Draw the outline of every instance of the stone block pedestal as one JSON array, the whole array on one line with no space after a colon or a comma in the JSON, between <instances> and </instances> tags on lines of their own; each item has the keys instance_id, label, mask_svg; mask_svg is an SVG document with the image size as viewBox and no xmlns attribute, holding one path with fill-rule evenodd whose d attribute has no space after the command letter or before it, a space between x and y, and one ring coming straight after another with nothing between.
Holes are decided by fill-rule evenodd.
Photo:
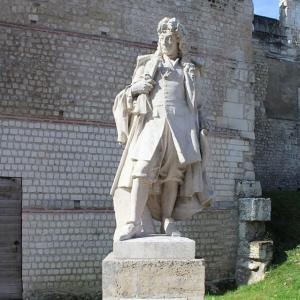
<instances>
[{"instance_id":1,"label":"stone block pedestal","mask_svg":"<svg viewBox=\"0 0 300 300\"><path fill-rule=\"evenodd\" d=\"M103 300L138 299L176 299L197 300L204 299L205 268L203 259L194 259L194 241L184 238L178 237L152 236L127 241L117 242L114 245L115 252L111 253L103 260L102 267L102 280ZM165 251L162 251L164 245ZM168 258L168 250L170 254Z\"/></svg>"},{"instance_id":2,"label":"stone block pedestal","mask_svg":"<svg viewBox=\"0 0 300 300\"><path fill-rule=\"evenodd\" d=\"M264 279L267 266L269 265L272 259L273 249L273 242L265 239L265 226L264 222L271 220L271 199L267 198L258 198L248 197L248 198L239 198L239 237L238 252L236 268L236 282L238 285L255 283Z\"/></svg>"}]
</instances>

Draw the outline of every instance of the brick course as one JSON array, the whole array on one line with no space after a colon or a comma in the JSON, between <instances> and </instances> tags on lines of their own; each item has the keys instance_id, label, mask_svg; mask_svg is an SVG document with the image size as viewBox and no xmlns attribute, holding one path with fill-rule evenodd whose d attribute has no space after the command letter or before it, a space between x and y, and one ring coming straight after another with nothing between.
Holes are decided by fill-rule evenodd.
<instances>
[{"instance_id":1,"label":"brick course","mask_svg":"<svg viewBox=\"0 0 300 300\"><path fill-rule=\"evenodd\" d=\"M3 8L0 13L0 65L0 176L22 177L23 197L23 271L24 295L31 297L37 289L97 292L101 289L101 277L100 260L111 250L114 221L109 190L123 149L115 142L116 136L111 109L115 95L130 82L137 55L154 52L157 39L156 27L159 20L166 16L177 16L185 26L191 37L191 55L193 59L203 59L204 69L201 84L202 112L210 129L211 161L208 170L215 191L216 201L213 209L195 216L192 220L181 223L182 232L197 241L197 255L205 258L207 262L207 280L221 280L234 277L237 236L237 203L235 195L235 184L237 180L253 180L255 176L253 168L254 142L254 99L252 88L254 75L251 60L252 0L157 1L108 1L31 1L3 0Z\"/></svg>"},{"instance_id":2,"label":"brick course","mask_svg":"<svg viewBox=\"0 0 300 300\"><path fill-rule=\"evenodd\" d=\"M53 292L57 293L69 291L74 294L94 294L101 291L101 262L108 253L112 251L112 240L115 223L113 212L71 211L63 212L32 210L24 210L22 215L23 221L22 229L23 243L23 252L22 273L24 293L24 298L30 298L34 295ZM183 231L185 236L194 239L196 243L196 257L205 258L206 264L206 280L220 280L233 277L237 242L237 228L235 224L238 218L235 210L215 210L200 213L191 220L179 223L179 229Z\"/></svg>"}]
</instances>

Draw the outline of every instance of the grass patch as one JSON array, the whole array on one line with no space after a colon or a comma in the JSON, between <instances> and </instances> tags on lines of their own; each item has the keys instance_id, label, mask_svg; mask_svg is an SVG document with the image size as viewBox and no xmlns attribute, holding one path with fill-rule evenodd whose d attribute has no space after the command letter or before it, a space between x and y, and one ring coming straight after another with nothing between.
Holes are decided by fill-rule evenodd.
<instances>
[{"instance_id":1,"label":"grass patch","mask_svg":"<svg viewBox=\"0 0 300 300\"><path fill-rule=\"evenodd\" d=\"M300 300L300 192L279 192L275 191L264 195L264 197L270 197L272 200L272 221L266 223L267 233L268 237L274 241L274 256L273 263L269 271L267 272L265 280L256 284L240 287L234 291L228 292L221 296L206 295L205 300L237 300L235 299L248 300Z\"/></svg>"}]
</instances>

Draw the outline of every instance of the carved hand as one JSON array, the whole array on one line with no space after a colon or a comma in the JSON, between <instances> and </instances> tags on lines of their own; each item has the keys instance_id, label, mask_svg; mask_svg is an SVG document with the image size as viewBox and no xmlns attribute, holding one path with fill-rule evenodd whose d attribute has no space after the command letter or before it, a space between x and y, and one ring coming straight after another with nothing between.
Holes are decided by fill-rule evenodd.
<instances>
[{"instance_id":1,"label":"carved hand","mask_svg":"<svg viewBox=\"0 0 300 300\"><path fill-rule=\"evenodd\" d=\"M134 83L131 87L131 91L134 96L141 94L146 94L150 93L153 88L154 88L155 82L155 81L151 79L147 80L142 79Z\"/></svg>"}]
</instances>

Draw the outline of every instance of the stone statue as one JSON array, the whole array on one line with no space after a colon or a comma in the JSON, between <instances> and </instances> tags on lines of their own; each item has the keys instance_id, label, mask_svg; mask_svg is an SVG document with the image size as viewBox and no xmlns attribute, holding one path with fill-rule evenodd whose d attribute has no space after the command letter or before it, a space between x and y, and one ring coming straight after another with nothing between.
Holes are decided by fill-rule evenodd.
<instances>
[{"instance_id":1,"label":"stone statue","mask_svg":"<svg viewBox=\"0 0 300 300\"><path fill-rule=\"evenodd\" d=\"M198 113L201 103L201 92L198 87L200 71L199 66L188 58L185 29L176 18L163 18L158 25L158 30L159 39L157 51L153 54L138 57L131 84L119 93L116 98L113 109L118 135L118 141L125 145L121 160L111 191L114 201L117 225L114 240L125 240L145 234L155 233L153 219L161 221L161 233L172 236L181 236L174 221L189 218L195 213L211 205L211 192L208 186L205 169L208 154L207 131L200 128Z\"/></svg>"}]
</instances>

